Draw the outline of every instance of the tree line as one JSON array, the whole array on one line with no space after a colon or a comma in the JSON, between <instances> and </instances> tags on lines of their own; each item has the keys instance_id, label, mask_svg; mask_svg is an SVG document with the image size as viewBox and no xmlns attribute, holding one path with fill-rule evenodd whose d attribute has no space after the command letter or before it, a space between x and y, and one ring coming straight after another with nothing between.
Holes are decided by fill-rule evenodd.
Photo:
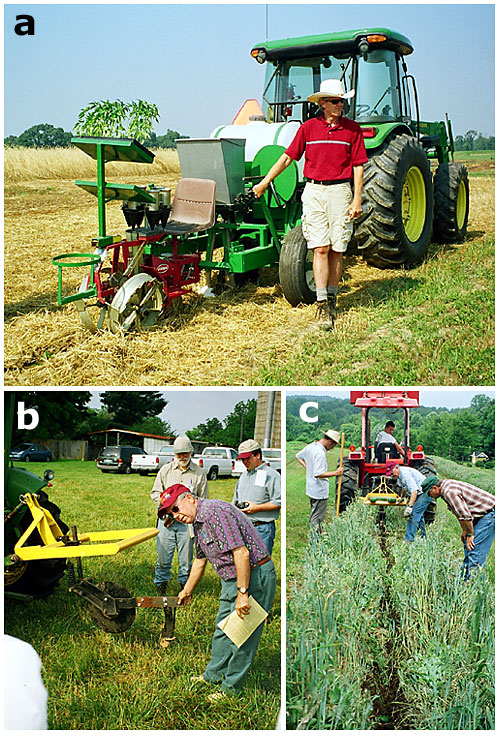
<instances>
[{"instance_id":1,"label":"tree line","mask_svg":"<svg viewBox=\"0 0 500 736\"><path fill-rule=\"evenodd\" d=\"M470 407L450 410L442 407L418 407L410 411L410 444L412 449L421 444L426 454L444 457L463 462L469 462L473 451L484 451L493 462L495 455L495 400L483 395L477 395L472 399ZM321 437L321 430L331 428L345 433L345 446L353 445L361 447L361 409L352 405L349 400L331 397L297 396L288 396L287 401L287 412L286 423L287 439L308 443ZM404 430L404 414L402 410L372 409L369 414L371 431L370 444L374 442L376 436L384 427L389 419L395 423L394 437L402 442ZM303 421L299 414L301 405L307 401L316 401L319 406L317 413L319 422L313 424Z\"/></svg>"},{"instance_id":2,"label":"tree line","mask_svg":"<svg viewBox=\"0 0 500 736\"><path fill-rule=\"evenodd\" d=\"M57 128L49 124L33 125L18 136L9 136L4 139L4 146L9 147L44 148L67 148L72 146L71 141L74 133L65 131L59 127ZM174 149L178 146L175 141L180 138L189 138L172 129L168 129L164 135L158 135L153 132L142 142L146 147L152 149Z\"/></svg>"},{"instance_id":3,"label":"tree line","mask_svg":"<svg viewBox=\"0 0 500 736\"><path fill-rule=\"evenodd\" d=\"M474 130L470 130L463 135L457 135L454 140L455 150L458 151L468 151L491 150L495 150L495 136L484 137L482 133L478 133Z\"/></svg>"},{"instance_id":4,"label":"tree line","mask_svg":"<svg viewBox=\"0 0 500 736\"><path fill-rule=\"evenodd\" d=\"M121 429L174 438L179 434L171 424L159 416L169 403L161 392L147 391L105 391L100 393L102 407L98 409L89 406L92 395L90 391L22 391L15 394L17 402L24 402L26 408L36 408L39 418L39 423L35 430L14 430L12 445L37 440L87 439L92 443L89 433L110 429ZM234 408L222 421L215 417L199 424L186 433L193 439L215 444L237 447L241 440L253 437L254 432L257 403L255 399L237 403ZM102 443L102 439L95 439L96 444Z\"/></svg>"}]
</instances>

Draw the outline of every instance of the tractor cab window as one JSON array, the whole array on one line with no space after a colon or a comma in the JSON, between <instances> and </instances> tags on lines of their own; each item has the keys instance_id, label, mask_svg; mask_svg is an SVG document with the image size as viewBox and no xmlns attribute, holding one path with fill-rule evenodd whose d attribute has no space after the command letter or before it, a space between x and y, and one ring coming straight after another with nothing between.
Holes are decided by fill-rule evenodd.
<instances>
[{"instance_id":1,"label":"tractor cab window","mask_svg":"<svg viewBox=\"0 0 500 736\"><path fill-rule=\"evenodd\" d=\"M356 88L355 109L355 119L360 123L374 123L389 122L401 119L401 109L399 93L398 72L398 67L395 53L388 50L373 50L368 54L366 62L361 57L358 62L358 75Z\"/></svg>"},{"instance_id":2,"label":"tractor cab window","mask_svg":"<svg viewBox=\"0 0 500 736\"><path fill-rule=\"evenodd\" d=\"M352 85L350 71L353 67L349 63L350 59L341 59L331 56L321 56L321 57L280 61L278 65L267 64L264 98L264 114L269 122L280 122L288 120L298 120L302 122L318 113L319 109L317 105L307 102L307 97L319 90L321 81L328 79L345 79L345 89L350 89ZM348 114L346 104L344 114Z\"/></svg>"}]
</instances>

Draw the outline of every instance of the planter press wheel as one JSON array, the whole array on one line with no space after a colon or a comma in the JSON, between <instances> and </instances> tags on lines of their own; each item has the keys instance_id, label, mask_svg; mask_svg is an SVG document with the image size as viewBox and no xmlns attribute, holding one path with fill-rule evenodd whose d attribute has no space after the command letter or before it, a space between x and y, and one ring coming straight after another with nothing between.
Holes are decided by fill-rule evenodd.
<instances>
[{"instance_id":1,"label":"planter press wheel","mask_svg":"<svg viewBox=\"0 0 500 736\"><path fill-rule=\"evenodd\" d=\"M135 608L124 608L118 609L116 616L109 616L92 604L89 604L89 613L92 620L100 629L112 633L118 633L128 630L134 621L136 612ZM111 581L107 581L98 584L97 587L115 598L131 598L132 596L126 589Z\"/></svg>"},{"instance_id":2,"label":"planter press wheel","mask_svg":"<svg viewBox=\"0 0 500 736\"><path fill-rule=\"evenodd\" d=\"M159 281L148 274L140 273L130 278L119 288L114 297L108 310L109 329L114 333L128 331L132 329L143 330L150 329L155 323L163 307L163 292Z\"/></svg>"}]
</instances>

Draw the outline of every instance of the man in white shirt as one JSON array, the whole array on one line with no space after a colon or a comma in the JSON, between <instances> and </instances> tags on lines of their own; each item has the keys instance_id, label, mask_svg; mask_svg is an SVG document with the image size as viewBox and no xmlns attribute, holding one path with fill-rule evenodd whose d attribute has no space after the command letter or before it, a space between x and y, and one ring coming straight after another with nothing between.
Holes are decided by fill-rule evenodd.
<instances>
[{"instance_id":1,"label":"man in white shirt","mask_svg":"<svg viewBox=\"0 0 500 736\"><path fill-rule=\"evenodd\" d=\"M404 456L404 450L402 446L397 442L393 435L395 429L395 425L393 421L388 421L382 431L378 433L375 442L375 451L377 454L377 449L380 444L393 445L399 455ZM384 462L394 455L390 454L389 457L384 457L383 460Z\"/></svg>"},{"instance_id":2,"label":"man in white shirt","mask_svg":"<svg viewBox=\"0 0 500 736\"><path fill-rule=\"evenodd\" d=\"M295 455L298 461L306 471L306 494L309 498L311 507L310 524L311 530L317 533L321 533L322 529L321 525L325 518L329 493L329 478L342 475L342 468L332 471L328 470L326 452L339 444L340 433L333 430L323 431L323 438L308 445Z\"/></svg>"}]
</instances>

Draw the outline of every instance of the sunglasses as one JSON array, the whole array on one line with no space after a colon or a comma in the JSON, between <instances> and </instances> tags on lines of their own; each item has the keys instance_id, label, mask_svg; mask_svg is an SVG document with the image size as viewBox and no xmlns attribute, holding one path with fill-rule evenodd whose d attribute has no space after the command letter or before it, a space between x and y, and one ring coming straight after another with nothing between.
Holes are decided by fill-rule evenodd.
<instances>
[{"instance_id":1,"label":"sunglasses","mask_svg":"<svg viewBox=\"0 0 500 736\"><path fill-rule=\"evenodd\" d=\"M324 101L329 102L335 105L336 104L343 103L345 99L341 98L335 99L329 98Z\"/></svg>"},{"instance_id":2,"label":"sunglasses","mask_svg":"<svg viewBox=\"0 0 500 736\"><path fill-rule=\"evenodd\" d=\"M167 515L168 518L173 520L174 519L173 514L175 514L179 512L179 508L178 505L173 505L171 508L171 510Z\"/></svg>"}]
</instances>

